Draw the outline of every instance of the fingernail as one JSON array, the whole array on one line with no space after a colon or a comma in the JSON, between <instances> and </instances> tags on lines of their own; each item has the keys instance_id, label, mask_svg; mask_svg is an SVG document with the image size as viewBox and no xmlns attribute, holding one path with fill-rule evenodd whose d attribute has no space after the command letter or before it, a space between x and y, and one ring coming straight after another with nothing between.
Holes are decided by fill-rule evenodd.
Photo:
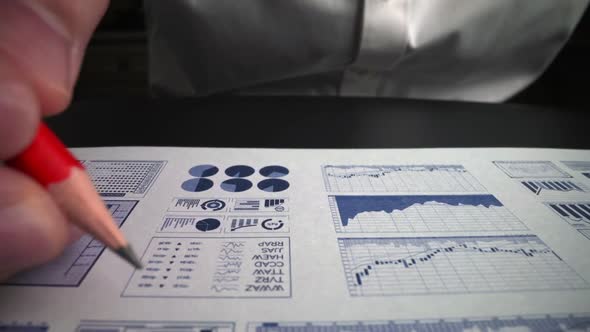
<instances>
[{"instance_id":1,"label":"fingernail","mask_svg":"<svg viewBox=\"0 0 590 332\"><path fill-rule=\"evenodd\" d=\"M36 264L36 258L38 255L39 247L39 239L30 239L25 237L30 235L34 237L38 232L32 221L35 217L27 207L23 203L11 206L0 208L0 261L2 264L0 271L7 273L13 273Z\"/></svg>"},{"instance_id":2,"label":"fingernail","mask_svg":"<svg viewBox=\"0 0 590 332\"><path fill-rule=\"evenodd\" d=\"M59 18L44 6L42 1L1 1L0 6L0 50L11 56L14 60L38 79L49 85L53 88L67 92L72 85L72 76L71 71L73 40L66 27Z\"/></svg>"},{"instance_id":3,"label":"fingernail","mask_svg":"<svg viewBox=\"0 0 590 332\"><path fill-rule=\"evenodd\" d=\"M65 242L60 233L50 228L56 225L47 221L46 218L59 217L51 214L45 215L41 211L44 206L41 201L39 201L34 198L30 198L25 200L16 200L12 203L4 201L0 207L0 274L10 274L33 266L44 262L56 256L63 248L62 242Z\"/></svg>"},{"instance_id":4,"label":"fingernail","mask_svg":"<svg viewBox=\"0 0 590 332\"><path fill-rule=\"evenodd\" d=\"M10 81L4 82L0 81L0 160L4 160L8 158L12 157L24 149L32 140L34 136L40 116L40 112L38 102L31 88L21 83L14 81Z\"/></svg>"}]
</instances>

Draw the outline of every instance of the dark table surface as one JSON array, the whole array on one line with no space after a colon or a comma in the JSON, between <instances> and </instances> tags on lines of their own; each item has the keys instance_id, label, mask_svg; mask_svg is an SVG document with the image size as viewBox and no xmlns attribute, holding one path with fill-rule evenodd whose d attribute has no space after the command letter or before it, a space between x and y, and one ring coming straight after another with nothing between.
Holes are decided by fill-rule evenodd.
<instances>
[{"instance_id":1,"label":"dark table surface","mask_svg":"<svg viewBox=\"0 0 590 332\"><path fill-rule=\"evenodd\" d=\"M519 105L385 99L292 97L217 97L200 99L114 100L75 102L67 112L46 121L69 147L102 146L129 146L259 147L290 148L407 148L430 147L537 147L590 149L590 110L566 110L530 107Z\"/></svg>"}]
</instances>

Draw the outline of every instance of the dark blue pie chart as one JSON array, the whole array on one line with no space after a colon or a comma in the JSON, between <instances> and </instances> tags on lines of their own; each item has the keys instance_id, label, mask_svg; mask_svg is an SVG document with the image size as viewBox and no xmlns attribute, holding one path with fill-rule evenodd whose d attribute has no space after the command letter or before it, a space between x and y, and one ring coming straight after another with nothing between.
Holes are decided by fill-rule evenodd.
<instances>
[{"instance_id":1,"label":"dark blue pie chart","mask_svg":"<svg viewBox=\"0 0 590 332\"><path fill-rule=\"evenodd\" d=\"M208 219L203 219L198 221L195 225L196 229L203 232L212 231L220 227L221 223L218 219L210 218L206 218Z\"/></svg>"},{"instance_id":2,"label":"dark blue pie chart","mask_svg":"<svg viewBox=\"0 0 590 332\"><path fill-rule=\"evenodd\" d=\"M229 179L222 182L220 186L224 190L228 192L242 192L247 190L251 188L252 184L249 180L237 178L233 178L235 179Z\"/></svg>"},{"instance_id":3,"label":"dark blue pie chart","mask_svg":"<svg viewBox=\"0 0 590 332\"><path fill-rule=\"evenodd\" d=\"M226 176L235 177L241 178L242 177L247 177L251 175L255 172L254 168L244 165L236 165L234 166L228 167L225 171Z\"/></svg>"},{"instance_id":4,"label":"dark blue pie chart","mask_svg":"<svg viewBox=\"0 0 590 332\"><path fill-rule=\"evenodd\" d=\"M191 192L200 192L205 191L209 189L213 186L213 181L210 180L205 178L193 178L195 179L190 179L182 183L181 187L185 190Z\"/></svg>"},{"instance_id":5,"label":"dark blue pie chart","mask_svg":"<svg viewBox=\"0 0 590 332\"><path fill-rule=\"evenodd\" d=\"M262 168L259 172L262 176L271 178L275 178L282 177L288 174L289 174L289 170L285 167L276 165L271 165L273 166L267 166Z\"/></svg>"},{"instance_id":6,"label":"dark blue pie chart","mask_svg":"<svg viewBox=\"0 0 590 332\"><path fill-rule=\"evenodd\" d=\"M268 192L280 192L285 190L290 187L289 186L289 182L286 181L281 179L265 179L267 180L263 180L258 183L258 188L263 191Z\"/></svg>"},{"instance_id":7,"label":"dark blue pie chart","mask_svg":"<svg viewBox=\"0 0 590 332\"><path fill-rule=\"evenodd\" d=\"M196 177L209 177L214 175L218 173L219 169L215 166L211 165L199 165L192 167L189 171L189 175Z\"/></svg>"}]
</instances>

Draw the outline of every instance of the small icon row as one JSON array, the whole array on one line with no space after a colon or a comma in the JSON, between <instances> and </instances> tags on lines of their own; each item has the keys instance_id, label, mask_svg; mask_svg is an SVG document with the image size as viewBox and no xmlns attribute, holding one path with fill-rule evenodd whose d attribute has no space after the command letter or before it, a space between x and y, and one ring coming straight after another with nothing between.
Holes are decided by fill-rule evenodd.
<instances>
[{"instance_id":1,"label":"small icon row","mask_svg":"<svg viewBox=\"0 0 590 332\"><path fill-rule=\"evenodd\" d=\"M248 213L271 212L280 212L278 213L288 212L289 208L288 205L289 203L287 198L247 198L243 199L229 198L174 198L168 208L168 211L175 212L229 212Z\"/></svg>"},{"instance_id":2,"label":"small icon row","mask_svg":"<svg viewBox=\"0 0 590 332\"><path fill-rule=\"evenodd\" d=\"M165 233L221 233L223 229L223 233L264 233L268 232L281 233L289 232L289 220L287 216L274 216L270 217L252 216L166 216L156 232Z\"/></svg>"}]
</instances>

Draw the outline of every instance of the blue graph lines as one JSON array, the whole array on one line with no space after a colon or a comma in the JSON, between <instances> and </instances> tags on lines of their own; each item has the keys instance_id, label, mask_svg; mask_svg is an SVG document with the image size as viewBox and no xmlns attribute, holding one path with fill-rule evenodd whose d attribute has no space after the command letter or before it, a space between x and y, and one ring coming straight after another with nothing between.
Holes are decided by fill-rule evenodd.
<instances>
[{"instance_id":1,"label":"blue graph lines","mask_svg":"<svg viewBox=\"0 0 590 332\"><path fill-rule=\"evenodd\" d=\"M337 232L418 232L475 231L526 230L525 226L513 215L493 195L390 195L386 196L329 196L334 224Z\"/></svg>"},{"instance_id":2,"label":"blue graph lines","mask_svg":"<svg viewBox=\"0 0 590 332\"><path fill-rule=\"evenodd\" d=\"M557 255L538 238L531 235L519 236L493 236L426 238L340 238L339 244L349 291L351 296L386 296L408 294L464 293L533 290L566 289L588 288L588 284Z\"/></svg>"},{"instance_id":3,"label":"blue graph lines","mask_svg":"<svg viewBox=\"0 0 590 332\"><path fill-rule=\"evenodd\" d=\"M411 165L369 166L365 165L341 166L328 165L323 167L324 179L327 191L332 192L486 192L485 188L461 165Z\"/></svg>"},{"instance_id":4,"label":"blue graph lines","mask_svg":"<svg viewBox=\"0 0 590 332\"><path fill-rule=\"evenodd\" d=\"M566 192L576 191L581 192L586 192L586 190L580 185L572 181L566 180L565 181L559 180L529 180L527 181L521 181L521 184L533 193L539 195L543 190L547 191Z\"/></svg>"},{"instance_id":5,"label":"blue graph lines","mask_svg":"<svg viewBox=\"0 0 590 332\"><path fill-rule=\"evenodd\" d=\"M582 331L590 329L590 314L570 314L568 315L536 315L518 316L446 318L442 319L438 318L413 320L364 321L308 322L264 322L248 324L248 332L339 332L344 331L367 332L399 332L403 331L432 332L503 331L507 330L541 332L552 331L556 332L563 331Z\"/></svg>"}]
</instances>

